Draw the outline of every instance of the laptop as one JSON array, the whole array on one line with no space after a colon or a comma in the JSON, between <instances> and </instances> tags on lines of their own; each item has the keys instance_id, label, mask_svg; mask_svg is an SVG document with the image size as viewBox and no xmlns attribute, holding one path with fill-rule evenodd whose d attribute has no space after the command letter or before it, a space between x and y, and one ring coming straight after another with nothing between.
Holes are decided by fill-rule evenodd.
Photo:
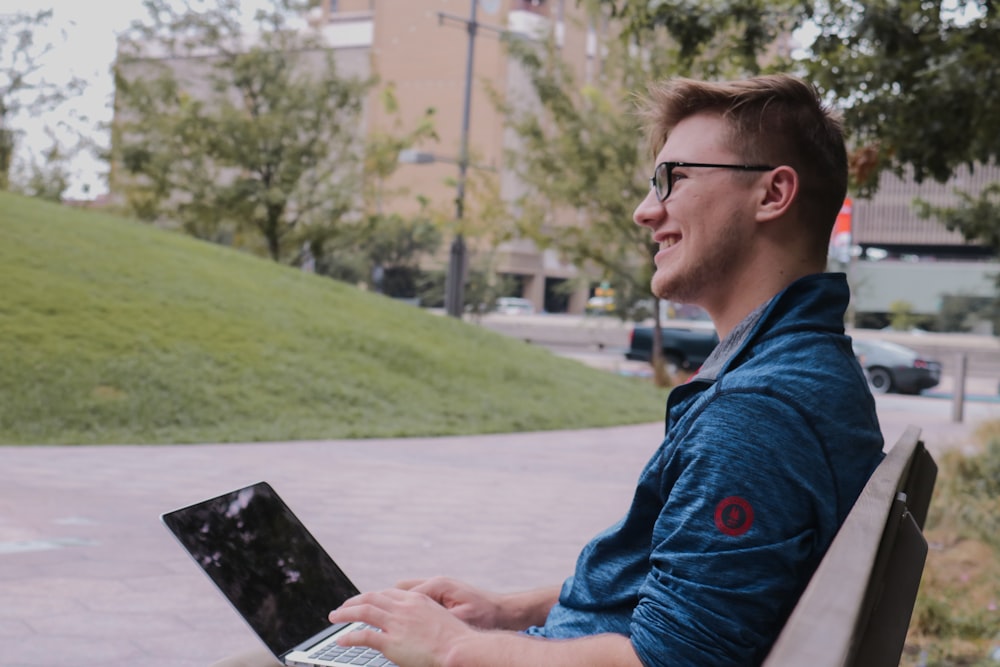
<instances>
[{"instance_id":1,"label":"laptop","mask_svg":"<svg viewBox=\"0 0 1000 667\"><path fill-rule=\"evenodd\" d=\"M360 623L330 625L327 614L359 591L268 483L260 482L161 515L161 520L278 660L285 665L339 667L343 666L394 667L393 663L372 648L341 648L335 643L338 636L365 626Z\"/></svg>"}]
</instances>

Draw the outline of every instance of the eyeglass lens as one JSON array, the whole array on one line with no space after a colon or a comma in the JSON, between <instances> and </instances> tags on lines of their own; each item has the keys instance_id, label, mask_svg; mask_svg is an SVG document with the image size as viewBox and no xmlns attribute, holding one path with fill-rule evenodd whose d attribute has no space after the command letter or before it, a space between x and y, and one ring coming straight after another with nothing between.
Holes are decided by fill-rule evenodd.
<instances>
[{"instance_id":1,"label":"eyeglass lens","mask_svg":"<svg viewBox=\"0 0 1000 667\"><path fill-rule=\"evenodd\" d=\"M662 201L669 197L672 187L672 171L673 165L668 163L659 163L654 170L653 184L658 200Z\"/></svg>"}]
</instances>

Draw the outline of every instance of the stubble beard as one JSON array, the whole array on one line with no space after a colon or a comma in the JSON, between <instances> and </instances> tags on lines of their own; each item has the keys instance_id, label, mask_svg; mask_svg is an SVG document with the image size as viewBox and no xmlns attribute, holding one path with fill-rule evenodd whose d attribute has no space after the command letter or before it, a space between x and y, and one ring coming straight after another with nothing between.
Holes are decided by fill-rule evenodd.
<instances>
[{"instance_id":1,"label":"stubble beard","mask_svg":"<svg viewBox=\"0 0 1000 667\"><path fill-rule=\"evenodd\" d=\"M734 268L739 262L745 251L744 242L738 232L738 225L728 224L722 227L714 239L709 239L709 247L700 260L685 253L677 262L669 261L665 267L654 272L651 282L651 290L658 298L684 304L704 306L704 302L711 294L730 290L738 287L731 278Z\"/></svg>"}]
</instances>

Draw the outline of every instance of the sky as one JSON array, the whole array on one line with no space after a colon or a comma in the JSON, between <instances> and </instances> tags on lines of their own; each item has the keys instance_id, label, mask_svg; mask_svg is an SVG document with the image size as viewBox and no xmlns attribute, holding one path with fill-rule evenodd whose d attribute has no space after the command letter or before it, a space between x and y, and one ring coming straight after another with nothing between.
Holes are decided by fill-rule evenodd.
<instances>
[{"instance_id":1,"label":"sky","mask_svg":"<svg viewBox=\"0 0 1000 667\"><path fill-rule=\"evenodd\" d=\"M74 75L88 82L85 91L55 111L35 118L19 117L13 119L12 126L24 132L14 161L23 163L32 154L38 154L52 144L46 133L46 127L53 128L70 146L70 132L58 130L64 124L85 135L103 148L107 148L110 141L109 132L99 125L110 121L112 114L113 82L111 67L115 57L117 36L128 28L133 21L145 19L146 13L140 0L103 0L99 2L82 2L78 0L0 0L0 14L33 13L51 7L53 16L49 29L36 33L36 43L50 43L53 47L43 60L42 76L48 81L59 84L71 80ZM70 187L65 196L72 199L86 199L95 197L107 191L106 164L84 151L70 163ZM250 0L245 6L255 6L255 0Z\"/></svg>"},{"instance_id":2,"label":"sky","mask_svg":"<svg viewBox=\"0 0 1000 667\"><path fill-rule=\"evenodd\" d=\"M36 43L50 43L53 47L41 62L43 66L41 74L48 81L58 84L68 82L74 75L88 82L84 93L65 104L57 111L32 118L22 116L13 119L12 126L23 131L15 159L20 162L52 144L45 131L46 126L53 128L65 139L69 134L58 130L61 124L67 124L91 138L100 146L107 147L109 140L107 132L100 129L99 123L110 121L113 84L110 68L115 56L116 35L127 28L132 20L142 18L145 14L140 0L105 0L98 4L67 0L4 0L2 12L6 14L22 12L32 14L41 9L52 8L54 13L49 29L36 32ZM85 153L74 159L70 166L71 175L70 198L87 198L96 196L108 190L103 175L107 168L99 160Z\"/></svg>"}]
</instances>

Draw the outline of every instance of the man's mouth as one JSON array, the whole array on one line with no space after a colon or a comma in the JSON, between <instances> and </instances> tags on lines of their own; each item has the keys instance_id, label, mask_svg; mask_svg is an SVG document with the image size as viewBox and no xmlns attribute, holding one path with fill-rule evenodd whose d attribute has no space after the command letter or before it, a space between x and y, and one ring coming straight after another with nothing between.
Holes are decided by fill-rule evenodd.
<instances>
[{"instance_id":1,"label":"man's mouth","mask_svg":"<svg viewBox=\"0 0 1000 667\"><path fill-rule=\"evenodd\" d=\"M663 249L669 248L673 246L680 241L680 236L671 235L661 240L660 244L660 248Z\"/></svg>"}]
</instances>

